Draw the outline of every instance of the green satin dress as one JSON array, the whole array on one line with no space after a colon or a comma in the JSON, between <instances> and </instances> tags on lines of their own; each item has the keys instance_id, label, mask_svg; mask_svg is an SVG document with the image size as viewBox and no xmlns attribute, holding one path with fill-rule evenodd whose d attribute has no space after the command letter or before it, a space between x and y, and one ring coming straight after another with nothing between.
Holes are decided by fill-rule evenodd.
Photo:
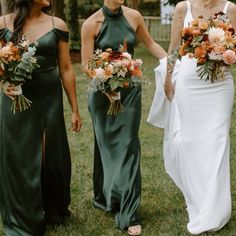
<instances>
[{"instance_id":1,"label":"green satin dress","mask_svg":"<svg viewBox=\"0 0 236 236\"><path fill-rule=\"evenodd\" d=\"M11 100L1 92L0 99L1 103L0 108L0 209L4 230L7 236L39 236L44 235L46 223L55 223L59 222L69 215L68 206L70 202L70 190L71 162L63 112L63 101L61 81L57 65L57 46L59 40L68 41L68 33L55 28L38 38L37 57L40 68L33 72L33 79L22 86L23 92L26 97L32 101L32 105L28 110L14 114L10 111L11 104ZM0 29L0 39L9 40L12 34L7 28ZM45 154L44 159L42 154L43 146L43 135L45 135Z\"/></svg>"},{"instance_id":2,"label":"green satin dress","mask_svg":"<svg viewBox=\"0 0 236 236\"><path fill-rule=\"evenodd\" d=\"M95 137L94 170L93 180L94 182L94 197L93 201L95 206L107 211L111 211L116 213L116 221L117 225L120 229L124 229L130 226L140 224L140 220L137 211L140 204L141 186L140 163L140 153L139 130L141 114L141 86L131 88L121 89L121 101L124 107L124 111L115 116L106 115L110 104L107 97L99 91L90 93L88 101L89 109L92 119ZM116 51L126 38L128 45L128 52L133 54L136 40L134 29L129 24L124 16L121 7L116 15L109 11L104 5L102 9L105 18L99 34L95 41L95 48L105 49L110 48Z\"/></svg>"}]
</instances>

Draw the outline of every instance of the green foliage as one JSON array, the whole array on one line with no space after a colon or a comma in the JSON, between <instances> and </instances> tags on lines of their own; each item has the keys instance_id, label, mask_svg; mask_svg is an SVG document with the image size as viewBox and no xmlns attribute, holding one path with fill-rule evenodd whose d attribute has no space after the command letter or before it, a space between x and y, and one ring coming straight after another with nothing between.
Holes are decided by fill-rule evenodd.
<instances>
[{"instance_id":1,"label":"green foliage","mask_svg":"<svg viewBox=\"0 0 236 236\"><path fill-rule=\"evenodd\" d=\"M149 16L159 16L160 14L160 6L159 2L155 1L156 2L143 2L139 4L139 6L138 10L140 11L142 15Z\"/></svg>"},{"instance_id":2,"label":"green foliage","mask_svg":"<svg viewBox=\"0 0 236 236\"><path fill-rule=\"evenodd\" d=\"M168 0L167 3L169 3L171 5L175 5L179 2L183 0Z\"/></svg>"},{"instance_id":3,"label":"green foliage","mask_svg":"<svg viewBox=\"0 0 236 236\"><path fill-rule=\"evenodd\" d=\"M102 7L103 3L103 0L79 0L79 5L78 3L79 11L79 18L81 19L85 19L87 18L93 13Z\"/></svg>"},{"instance_id":4,"label":"green foliage","mask_svg":"<svg viewBox=\"0 0 236 236\"><path fill-rule=\"evenodd\" d=\"M66 14L66 18L67 20L70 33L70 50L75 51L81 50L80 49L80 40L79 23L78 21L79 9L77 0L69 0L67 3Z\"/></svg>"}]
</instances>

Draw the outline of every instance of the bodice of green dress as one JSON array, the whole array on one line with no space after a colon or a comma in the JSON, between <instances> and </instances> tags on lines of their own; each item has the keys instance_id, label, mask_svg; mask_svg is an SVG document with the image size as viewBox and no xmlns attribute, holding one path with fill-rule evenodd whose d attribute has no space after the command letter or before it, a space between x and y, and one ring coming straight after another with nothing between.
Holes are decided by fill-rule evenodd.
<instances>
[{"instance_id":1,"label":"bodice of green dress","mask_svg":"<svg viewBox=\"0 0 236 236\"><path fill-rule=\"evenodd\" d=\"M57 49L58 51L57 44L58 40L61 39L64 41L68 42L69 38L69 33L65 31L63 31L59 29L53 28L53 29L44 34L39 38L38 37L36 45L37 49L36 54L37 61L40 66L41 67L37 70L42 70L54 67L57 67ZM12 33L9 29L5 28L1 29L0 30L0 39L2 39L6 41L8 41L11 39Z\"/></svg>"},{"instance_id":2,"label":"bodice of green dress","mask_svg":"<svg viewBox=\"0 0 236 236\"><path fill-rule=\"evenodd\" d=\"M134 47L136 42L136 38L134 29L132 28L126 19L123 13L122 7L119 8L117 12L115 14L109 10L106 6L103 6L102 9L104 16L104 21L100 31L95 41L95 49L99 48L100 49L104 50L108 48L112 48L114 50L118 50L120 45L124 45L124 40L126 40L128 46L127 51L133 55L134 51Z\"/></svg>"}]
</instances>

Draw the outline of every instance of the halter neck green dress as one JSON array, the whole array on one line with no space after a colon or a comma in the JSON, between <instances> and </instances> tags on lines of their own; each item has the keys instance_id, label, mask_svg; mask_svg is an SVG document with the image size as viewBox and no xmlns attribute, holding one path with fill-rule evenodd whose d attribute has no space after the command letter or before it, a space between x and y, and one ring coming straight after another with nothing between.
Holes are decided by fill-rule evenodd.
<instances>
[{"instance_id":1,"label":"halter neck green dress","mask_svg":"<svg viewBox=\"0 0 236 236\"><path fill-rule=\"evenodd\" d=\"M106 115L110 104L107 97L99 91L90 93L88 101L89 109L92 119L95 136L94 167L94 173L93 177L94 185L94 205L106 211L112 211L116 213L116 223L120 229L124 229L129 226L141 224L137 211L140 204L141 185L140 164L140 153L139 130L141 114L141 86L138 86L121 90L121 101L124 107L124 111L115 116ZM109 9L103 6L102 10L105 18L99 34L95 41L95 49L102 49L111 48L116 51L126 38L128 46L128 52L133 55L136 39L134 30L129 24L123 14L122 8L120 8L117 14L113 14Z\"/></svg>"},{"instance_id":2,"label":"halter neck green dress","mask_svg":"<svg viewBox=\"0 0 236 236\"><path fill-rule=\"evenodd\" d=\"M40 68L33 72L33 79L22 86L23 92L26 97L32 101L32 105L28 110L14 114L10 111L11 104L11 100L1 92L0 97L0 206L1 216L5 233L8 236L39 236L44 235L46 222L55 223L60 221L69 215L68 206L70 202L70 190L71 162L69 148L66 133L63 111L62 88L57 63L57 46L59 40L68 41L68 33L55 28L38 38L37 57ZM5 28L0 30L0 38L7 41L11 38L12 32ZM42 140L45 133L45 155L43 159L42 151L43 147Z\"/></svg>"}]
</instances>

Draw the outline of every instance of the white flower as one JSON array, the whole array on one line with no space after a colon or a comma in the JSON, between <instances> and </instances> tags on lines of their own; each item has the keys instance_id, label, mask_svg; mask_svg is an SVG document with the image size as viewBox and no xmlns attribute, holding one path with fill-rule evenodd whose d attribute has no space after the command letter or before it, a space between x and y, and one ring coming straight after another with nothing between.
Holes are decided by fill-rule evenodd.
<instances>
[{"instance_id":1,"label":"white flower","mask_svg":"<svg viewBox=\"0 0 236 236\"><path fill-rule=\"evenodd\" d=\"M210 43L222 42L224 39L225 33L223 29L219 28L211 27L208 33L208 36Z\"/></svg>"},{"instance_id":2,"label":"white flower","mask_svg":"<svg viewBox=\"0 0 236 236\"><path fill-rule=\"evenodd\" d=\"M104 73L104 69L100 67L96 69L95 68L96 76L94 76L102 81L104 80L105 82Z\"/></svg>"},{"instance_id":3,"label":"white flower","mask_svg":"<svg viewBox=\"0 0 236 236\"><path fill-rule=\"evenodd\" d=\"M13 54L11 51L11 47L8 45L4 46L1 50L1 56L4 57L8 57L8 56Z\"/></svg>"},{"instance_id":4,"label":"white flower","mask_svg":"<svg viewBox=\"0 0 236 236\"><path fill-rule=\"evenodd\" d=\"M133 60L131 63L131 65L132 65L136 67L140 67L142 64L143 63L141 59L135 59L137 60Z\"/></svg>"},{"instance_id":5,"label":"white flower","mask_svg":"<svg viewBox=\"0 0 236 236\"><path fill-rule=\"evenodd\" d=\"M209 58L212 60L216 60L220 61L223 60L223 54L215 53L213 50L212 52L208 54Z\"/></svg>"},{"instance_id":6,"label":"white flower","mask_svg":"<svg viewBox=\"0 0 236 236\"><path fill-rule=\"evenodd\" d=\"M129 60L133 59L132 58L131 55L127 52L123 52L122 55Z\"/></svg>"}]
</instances>

